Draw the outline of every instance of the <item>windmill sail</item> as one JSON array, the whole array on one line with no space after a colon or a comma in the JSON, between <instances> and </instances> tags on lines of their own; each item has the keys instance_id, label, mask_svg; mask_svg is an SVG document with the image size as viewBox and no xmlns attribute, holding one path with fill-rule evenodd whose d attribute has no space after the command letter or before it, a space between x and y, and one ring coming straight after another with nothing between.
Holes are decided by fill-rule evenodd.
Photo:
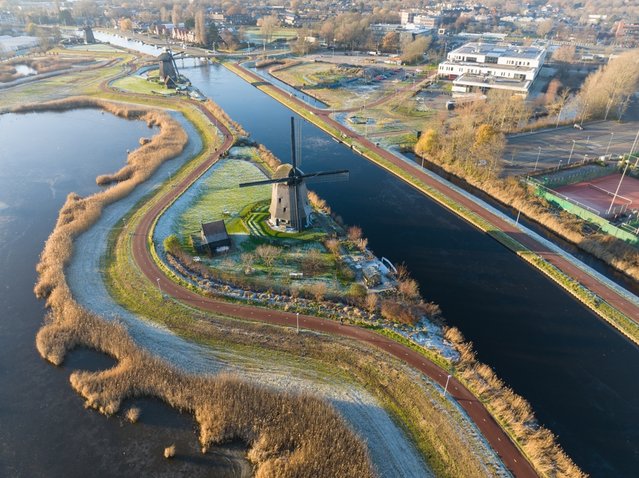
<instances>
[{"instance_id":1,"label":"windmill sail","mask_svg":"<svg viewBox=\"0 0 639 478\"><path fill-rule=\"evenodd\" d=\"M348 180L348 170L323 171L305 174L299 169L298 152L296 137L294 118L291 116L291 165L283 164L278 167L272 179L241 183L238 187L248 187L261 185L272 184L273 188L270 210L271 215L270 222L275 226L282 226L291 227L299 231L305 227L309 219L310 208L307 202L307 195L306 182L319 182Z\"/></svg>"}]
</instances>

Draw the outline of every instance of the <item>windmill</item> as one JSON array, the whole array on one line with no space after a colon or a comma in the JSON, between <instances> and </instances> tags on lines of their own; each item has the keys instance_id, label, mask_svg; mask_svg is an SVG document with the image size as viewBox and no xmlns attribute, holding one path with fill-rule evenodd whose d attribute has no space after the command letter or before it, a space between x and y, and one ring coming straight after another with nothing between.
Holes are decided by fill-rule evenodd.
<instances>
[{"instance_id":1,"label":"windmill","mask_svg":"<svg viewBox=\"0 0 639 478\"><path fill-rule=\"evenodd\" d=\"M176 87L180 82L180 74L174 58L182 57L185 55L182 51L174 55L168 47L158 56L160 77L167 87L172 88Z\"/></svg>"},{"instance_id":2,"label":"windmill","mask_svg":"<svg viewBox=\"0 0 639 478\"><path fill-rule=\"evenodd\" d=\"M284 226L300 231L308 226L311 208L308 203L306 183L314 182L347 180L349 172L345 170L325 171L306 174L299 169L297 160L294 118L291 116L291 147L292 165L284 164L278 166L272 179L245 183L240 183L239 188L270 184L273 184L271 202L269 210L271 224L275 226Z\"/></svg>"}]
</instances>

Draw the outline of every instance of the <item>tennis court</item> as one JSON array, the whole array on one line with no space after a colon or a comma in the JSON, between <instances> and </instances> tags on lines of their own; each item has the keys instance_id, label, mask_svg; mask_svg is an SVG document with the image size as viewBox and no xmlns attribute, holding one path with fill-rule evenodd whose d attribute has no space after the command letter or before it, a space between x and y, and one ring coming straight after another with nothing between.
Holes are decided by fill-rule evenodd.
<instances>
[{"instance_id":1,"label":"tennis court","mask_svg":"<svg viewBox=\"0 0 639 478\"><path fill-rule=\"evenodd\" d=\"M616 173L610 175L561 187L554 189L556 192L583 207L602 216L609 216L614 215L635 209L639 209L639 180L628 176L624 177L616 197L615 194L621 178L621 174Z\"/></svg>"}]
</instances>

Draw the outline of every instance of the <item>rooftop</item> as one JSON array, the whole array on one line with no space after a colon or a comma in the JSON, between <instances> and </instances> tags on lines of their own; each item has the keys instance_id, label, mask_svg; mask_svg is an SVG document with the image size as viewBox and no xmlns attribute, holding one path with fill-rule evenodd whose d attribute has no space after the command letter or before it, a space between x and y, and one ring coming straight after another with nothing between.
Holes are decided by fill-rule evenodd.
<instances>
[{"instance_id":1,"label":"rooftop","mask_svg":"<svg viewBox=\"0 0 639 478\"><path fill-rule=\"evenodd\" d=\"M470 42L451 52L450 54L475 54L494 57L507 57L527 59L535 59L543 53L543 49L538 47L527 47L512 45L502 45L491 43L484 43Z\"/></svg>"}]
</instances>

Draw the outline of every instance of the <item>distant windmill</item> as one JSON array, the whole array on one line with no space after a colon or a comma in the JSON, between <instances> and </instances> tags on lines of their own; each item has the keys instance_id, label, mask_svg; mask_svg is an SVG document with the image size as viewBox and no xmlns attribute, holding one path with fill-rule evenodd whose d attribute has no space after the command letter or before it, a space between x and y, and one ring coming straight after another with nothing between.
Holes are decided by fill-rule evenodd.
<instances>
[{"instance_id":1,"label":"distant windmill","mask_svg":"<svg viewBox=\"0 0 639 478\"><path fill-rule=\"evenodd\" d=\"M179 84L179 79L180 77L178 67L174 59L184 54L182 53L178 53L174 56L170 49L166 48L164 52L158 56L160 78L168 88L175 87Z\"/></svg>"},{"instance_id":2,"label":"distant windmill","mask_svg":"<svg viewBox=\"0 0 639 478\"><path fill-rule=\"evenodd\" d=\"M273 179L245 183L241 183L238 187L246 187L269 184L273 185L271 202L269 210L271 216L270 220L273 225L290 227L298 231L308 226L311 209L308 203L306 183L313 182L347 180L349 174L348 170L327 171L305 174L298 167L296 151L294 118L291 116L291 147L292 165L282 164L276 169Z\"/></svg>"}]
</instances>

